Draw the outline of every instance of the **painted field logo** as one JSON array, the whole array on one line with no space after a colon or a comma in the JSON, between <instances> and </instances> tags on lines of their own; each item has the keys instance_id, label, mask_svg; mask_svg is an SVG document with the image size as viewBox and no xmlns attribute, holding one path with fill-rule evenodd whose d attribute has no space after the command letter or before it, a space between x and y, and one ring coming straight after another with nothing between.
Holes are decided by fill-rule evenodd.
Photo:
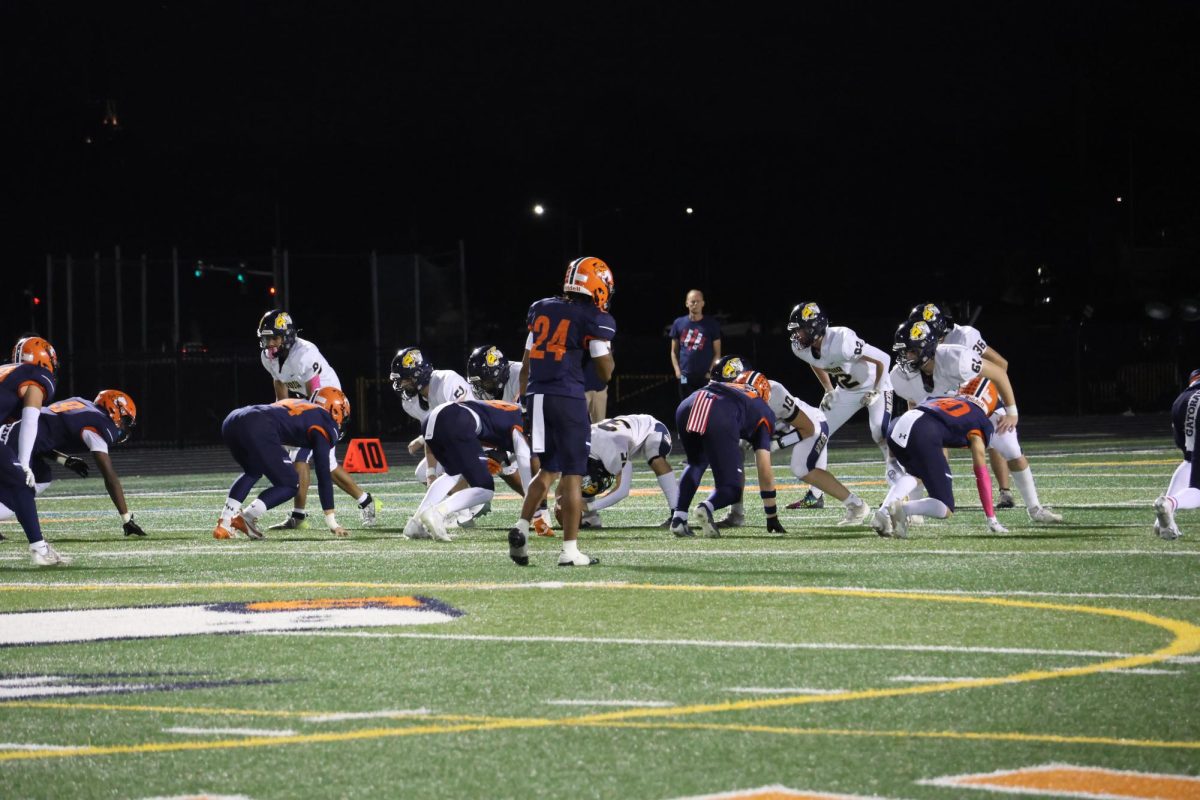
<instances>
[{"instance_id":1,"label":"painted field logo","mask_svg":"<svg viewBox=\"0 0 1200 800\"><path fill-rule=\"evenodd\" d=\"M416 596L381 596L352 598L326 598L274 601L228 602L197 605L152 606L10 613L0 614L0 646L27 645L209 634L230 634L359 627L376 627L422 625L448 622L464 615L461 611L434 599Z\"/></svg>"}]
</instances>

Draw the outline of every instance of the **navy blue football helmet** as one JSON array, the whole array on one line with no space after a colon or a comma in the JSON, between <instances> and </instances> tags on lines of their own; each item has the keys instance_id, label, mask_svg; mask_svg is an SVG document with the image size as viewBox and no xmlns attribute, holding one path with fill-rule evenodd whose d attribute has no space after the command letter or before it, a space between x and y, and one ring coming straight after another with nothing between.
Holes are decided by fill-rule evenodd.
<instances>
[{"instance_id":1,"label":"navy blue football helmet","mask_svg":"<svg viewBox=\"0 0 1200 800\"><path fill-rule=\"evenodd\" d=\"M260 320L257 333L261 350L268 351L268 358L274 358L284 359L297 340L298 330L289 313L281 309L274 309L265 313ZM277 337L282 340L280 344L271 344L272 340Z\"/></svg>"},{"instance_id":2,"label":"navy blue football helmet","mask_svg":"<svg viewBox=\"0 0 1200 800\"><path fill-rule=\"evenodd\" d=\"M710 371L710 379L717 382L728 383L734 382L740 374L750 368L741 356L734 355L724 355L713 365Z\"/></svg>"},{"instance_id":3,"label":"navy blue football helmet","mask_svg":"<svg viewBox=\"0 0 1200 800\"><path fill-rule=\"evenodd\" d=\"M604 466L602 461L598 458L589 456L586 476L582 476L581 493L585 499L592 499L604 493L613 485L615 478Z\"/></svg>"},{"instance_id":4,"label":"navy blue football helmet","mask_svg":"<svg viewBox=\"0 0 1200 800\"><path fill-rule=\"evenodd\" d=\"M825 335L828 324L828 317L815 302L798 303L791 312L787 328L791 340L803 349L809 348L815 340Z\"/></svg>"},{"instance_id":5,"label":"navy blue football helmet","mask_svg":"<svg viewBox=\"0 0 1200 800\"><path fill-rule=\"evenodd\" d=\"M927 323L935 336L940 342L954 326L954 319L945 307L935 303L923 303L913 307L908 318L910 322L923 321Z\"/></svg>"},{"instance_id":6,"label":"navy blue football helmet","mask_svg":"<svg viewBox=\"0 0 1200 800\"><path fill-rule=\"evenodd\" d=\"M393 389L405 399L411 399L429 384L433 370L433 364L425 359L419 348L413 347L407 347L398 351L392 361L390 377Z\"/></svg>"},{"instance_id":7,"label":"navy blue football helmet","mask_svg":"<svg viewBox=\"0 0 1200 800\"><path fill-rule=\"evenodd\" d=\"M469 356L467 363L467 374L468 380L479 399L490 400L501 399L510 374L510 362L496 346L484 345L474 349Z\"/></svg>"},{"instance_id":8,"label":"navy blue football helmet","mask_svg":"<svg viewBox=\"0 0 1200 800\"><path fill-rule=\"evenodd\" d=\"M907 374L915 374L935 356L939 340L928 323L919 319L910 320L900 324L895 334L893 349L897 365Z\"/></svg>"}]
</instances>

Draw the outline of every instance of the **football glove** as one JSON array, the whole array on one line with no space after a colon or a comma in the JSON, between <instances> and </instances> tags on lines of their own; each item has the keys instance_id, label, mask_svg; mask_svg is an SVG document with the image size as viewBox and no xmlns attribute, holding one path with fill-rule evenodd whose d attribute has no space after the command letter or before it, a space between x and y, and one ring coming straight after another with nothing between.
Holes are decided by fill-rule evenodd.
<instances>
[{"instance_id":1,"label":"football glove","mask_svg":"<svg viewBox=\"0 0 1200 800\"><path fill-rule=\"evenodd\" d=\"M880 392L876 390L869 390L863 394L860 402L862 407L868 407L880 396Z\"/></svg>"},{"instance_id":2,"label":"football glove","mask_svg":"<svg viewBox=\"0 0 1200 800\"><path fill-rule=\"evenodd\" d=\"M89 474L89 468L86 462L80 458L72 456L67 456L63 462L63 466L76 473L79 478L87 478Z\"/></svg>"},{"instance_id":3,"label":"football glove","mask_svg":"<svg viewBox=\"0 0 1200 800\"><path fill-rule=\"evenodd\" d=\"M792 430L785 433L776 435L772 439L772 443L771 450L772 452L792 446L800 442L802 438L798 431Z\"/></svg>"},{"instance_id":4,"label":"football glove","mask_svg":"<svg viewBox=\"0 0 1200 800\"><path fill-rule=\"evenodd\" d=\"M30 467L22 465L22 469L25 477L25 482L28 488L32 489L36 489L36 479Z\"/></svg>"},{"instance_id":5,"label":"football glove","mask_svg":"<svg viewBox=\"0 0 1200 800\"><path fill-rule=\"evenodd\" d=\"M768 517L766 523L766 528L768 532L777 533L786 533L787 531L783 526L779 518L777 517Z\"/></svg>"},{"instance_id":6,"label":"football glove","mask_svg":"<svg viewBox=\"0 0 1200 800\"><path fill-rule=\"evenodd\" d=\"M123 523L124 536L132 536L145 537L147 534L134 519L132 515L131 515L129 520Z\"/></svg>"},{"instance_id":7,"label":"football glove","mask_svg":"<svg viewBox=\"0 0 1200 800\"><path fill-rule=\"evenodd\" d=\"M821 410L826 411L831 410L834 400L834 390L830 390L825 393L820 402L819 406Z\"/></svg>"}]
</instances>

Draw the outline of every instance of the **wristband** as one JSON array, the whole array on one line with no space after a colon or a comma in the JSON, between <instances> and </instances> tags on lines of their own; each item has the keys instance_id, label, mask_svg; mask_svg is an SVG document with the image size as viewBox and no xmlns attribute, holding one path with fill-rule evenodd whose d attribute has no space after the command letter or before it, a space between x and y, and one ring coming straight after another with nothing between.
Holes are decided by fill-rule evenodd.
<instances>
[{"instance_id":1,"label":"wristband","mask_svg":"<svg viewBox=\"0 0 1200 800\"><path fill-rule=\"evenodd\" d=\"M1005 407L1006 413L1011 416L1018 416L1018 410L1016 404L1013 404Z\"/></svg>"},{"instance_id":2,"label":"wristband","mask_svg":"<svg viewBox=\"0 0 1200 800\"><path fill-rule=\"evenodd\" d=\"M134 515L130 512L125 512L120 515L123 523L127 523L131 521Z\"/></svg>"},{"instance_id":3,"label":"wristband","mask_svg":"<svg viewBox=\"0 0 1200 800\"><path fill-rule=\"evenodd\" d=\"M54 460L59 464L65 467L67 462L67 457L62 455L57 455Z\"/></svg>"}]
</instances>

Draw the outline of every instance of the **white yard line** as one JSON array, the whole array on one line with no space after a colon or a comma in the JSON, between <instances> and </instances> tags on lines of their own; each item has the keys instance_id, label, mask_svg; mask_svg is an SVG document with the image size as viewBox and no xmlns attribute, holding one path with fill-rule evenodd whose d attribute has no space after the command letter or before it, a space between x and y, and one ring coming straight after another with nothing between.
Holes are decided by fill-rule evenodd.
<instances>
[{"instance_id":1,"label":"white yard line","mask_svg":"<svg viewBox=\"0 0 1200 800\"><path fill-rule=\"evenodd\" d=\"M355 712L322 714L302 717L303 721L316 723L383 718L401 718L428 715L431 710L424 708L405 710L385 710L370 712Z\"/></svg>"},{"instance_id":2,"label":"white yard line","mask_svg":"<svg viewBox=\"0 0 1200 800\"><path fill-rule=\"evenodd\" d=\"M666 708L675 707L675 703L664 701L606 700L546 700L545 704L561 706L590 706L623 707Z\"/></svg>"},{"instance_id":3,"label":"white yard line","mask_svg":"<svg viewBox=\"0 0 1200 800\"><path fill-rule=\"evenodd\" d=\"M232 735L252 737L287 737L297 735L295 730L286 729L223 728L170 727L162 729L162 732L187 735Z\"/></svg>"},{"instance_id":4,"label":"white yard line","mask_svg":"<svg viewBox=\"0 0 1200 800\"><path fill-rule=\"evenodd\" d=\"M52 745L48 744L18 743L14 743L0 742L0 751L10 751L14 750L27 751L51 751L74 750L77 746Z\"/></svg>"},{"instance_id":5,"label":"white yard line","mask_svg":"<svg viewBox=\"0 0 1200 800\"><path fill-rule=\"evenodd\" d=\"M767 695L817 695L840 694L849 690L843 689L821 689L806 687L773 688L763 687L728 687L724 690L735 693Z\"/></svg>"}]
</instances>

